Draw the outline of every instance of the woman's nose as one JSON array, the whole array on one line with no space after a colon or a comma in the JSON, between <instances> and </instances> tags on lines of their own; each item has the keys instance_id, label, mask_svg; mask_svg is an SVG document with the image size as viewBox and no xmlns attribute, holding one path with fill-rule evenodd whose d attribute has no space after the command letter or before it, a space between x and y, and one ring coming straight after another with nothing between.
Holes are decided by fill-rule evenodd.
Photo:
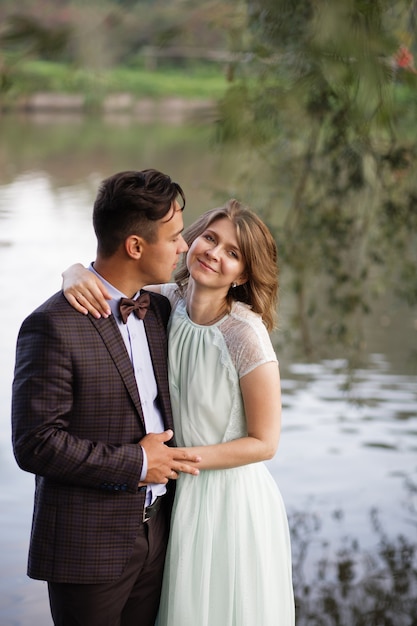
<instances>
[{"instance_id":1,"label":"woman's nose","mask_svg":"<svg viewBox=\"0 0 417 626\"><path fill-rule=\"evenodd\" d=\"M206 251L206 255L211 258L217 258L218 254L218 247L216 246L212 246L214 247L209 247Z\"/></svg>"}]
</instances>

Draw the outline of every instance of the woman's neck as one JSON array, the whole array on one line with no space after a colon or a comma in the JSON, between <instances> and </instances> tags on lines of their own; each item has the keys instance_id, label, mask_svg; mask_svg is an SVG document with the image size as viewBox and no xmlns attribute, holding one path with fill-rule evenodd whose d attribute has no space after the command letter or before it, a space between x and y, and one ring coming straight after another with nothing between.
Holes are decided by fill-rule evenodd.
<instances>
[{"instance_id":1,"label":"woman's neck","mask_svg":"<svg viewBox=\"0 0 417 626\"><path fill-rule=\"evenodd\" d=\"M193 322L199 325L211 325L217 322L225 315L230 312L230 307L225 294L214 291L201 288L190 281L187 287L185 298L188 315Z\"/></svg>"}]
</instances>

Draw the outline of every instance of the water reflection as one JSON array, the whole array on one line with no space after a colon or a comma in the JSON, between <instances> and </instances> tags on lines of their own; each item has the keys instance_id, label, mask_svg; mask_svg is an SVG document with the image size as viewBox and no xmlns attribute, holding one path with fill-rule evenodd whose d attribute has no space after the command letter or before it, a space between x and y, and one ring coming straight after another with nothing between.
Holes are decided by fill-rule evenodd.
<instances>
[{"instance_id":1,"label":"water reflection","mask_svg":"<svg viewBox=\"0 0 417 626\"><path fill-rule=\"evenodd\" d=\"M327 542L323 541L321 545L321 556L315 562L314 572L306 577L304 569L308 554L308 549L320 527L316 518L303 514L293 521L292 532L295 559L294 567L297 613L296 626L414 626L417 622L417 589L416 548L415 543L404 535L393 536L387 533L380 521L377 510L371 509L369 523L376 537L376 547L371 551L362 549L357 539L350 536L343 538L336 550L330 550Z\"/></svg>"},{"instance_id":2,"label":"water reflection","mask_svg":"<svg viewBox=\"0 0 417 626\"><path fill-rule=\"evenodd\" d=\"M291 364L283 374L284 426L279 454L271 465L278 477L284 467L284 498L291 508L317 511L324 524L323 532L332 535L325 520L330 520L335 509L345 511L347 532L361 538L366 545L372 545L373 533L366 521L371 505L379 509L383 519L388 519L391 531L409 533L409 525L404 508L404 484L407 479L417 483L417 388L415 376L394 374L390 370L388 361L381 355L370 355L368 368L351 372L346 369L346 364L339 360L312 364Z\"/></svg>"},{"instance_id":3,"label":"water reflection","mask_svg":"<svg viewBox=\"0 0 417 626\"><path fill-rule=\"evenodd\" d=\"M384 355L369 355L368 369L350 371L346 362L339 360L310 364L292 364L284 381L285 424L280 454L274 463L275 476L286 489L284 496L290 507L298 626L351 626L374 625L410 626L417 623L417 556L415 543L417 523L417 388L415 375L397 375Z\"/></svg>"},{"instance_id":4,"label":"water reflection","mask_svg":"<svg viewBox=\"0 0 417 626\"><path fill-rule=\"evenodd\" d=\"M405 349L412 347L416 331L411 313L390 314L390 333L379 321L387 313L382 308L369 322L363 367L351 369L343 358L310 363L299 362L283 330L275 336L283 380L283 432L278 456L268 465L280 486L290 514L294 552L294 572L299 626L413 624L416 572L415 544L417 516L417 392L415 364L405 362ZM33 143L42 139L38 128L27 131L11 126L7 131L6 147L0 148L0 162L12 158L0 175L0 302L1 364L0 393L1 422L0 435L0 551L0 622L2 626L28 626L32 623L50 625L45 583L27 580L25 570L32 508L33 478L17 469L10 447L10 393L16 335L22 320L34 307L60 287L60 271L76 259L88 263L96 253L91 224L91 205L99 181L106 175L136 163L146 163L171 172L189 192L190 206L187 221L222 198L235 194L228 186L228 175L234 163L225 164L221 155L209 153L204 129L192 141L185 130L167 131L165 144L163 130L140 129L87 128L81 120L74 127L44 127L51 149ZM281 325L285 328L285 310ZM282 277L285 293L285 270Z\"/></svg>"}]
</instances>

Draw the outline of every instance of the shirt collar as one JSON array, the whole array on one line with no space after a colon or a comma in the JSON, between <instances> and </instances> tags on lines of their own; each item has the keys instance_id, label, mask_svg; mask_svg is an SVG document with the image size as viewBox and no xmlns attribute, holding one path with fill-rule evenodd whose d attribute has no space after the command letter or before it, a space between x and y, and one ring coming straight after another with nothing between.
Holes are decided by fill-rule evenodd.
<instances>
[{"instance_id":1,"label":"shirt collar","mask_svg":"<svg viewBox=\"0 0 417 626\"><path fill-rule=\"evenodd\" d=\"M129 297L120 291L99 274L95 269L92 262L88 268L88 269L98 277L104 284L109 292L111 296L111 300L109 301L109 305L113 314L115 319L119 319L119 307L118 309L119 302L122 297ZM140 294L140 290L132 297L136 298Z\"/></svg>"}]
</instances>

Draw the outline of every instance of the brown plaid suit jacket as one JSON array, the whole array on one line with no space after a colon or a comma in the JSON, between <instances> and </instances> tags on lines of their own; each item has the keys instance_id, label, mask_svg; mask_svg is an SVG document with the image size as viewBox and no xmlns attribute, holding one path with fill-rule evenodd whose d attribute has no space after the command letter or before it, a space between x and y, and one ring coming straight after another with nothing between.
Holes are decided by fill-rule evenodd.
<instances>
[{"instance_id":1,"label":"brown plaid suit jacket","mask_svg":"<svg viewBox=\"0 0 417 626\"><path fill-rule=\"evenodd\" d=\"M89 583L109 582L121 574L133 548L144 505L144 492L137 489L142 466L142 448L136 443L146 434L139 396L131 362L113 316L99 320L77 313L59 292L33 312L23 323L18 336L12 399L12 432L14 453L19 466L24 470L36 474L34 511L27 573L30 577L54 582ZM173 428L168 388L166 328L170 311L169 301L157 294L151 294L151 306L144 321L159 392L158 400L166 428Z\"/></svg>"}]
</instances>

